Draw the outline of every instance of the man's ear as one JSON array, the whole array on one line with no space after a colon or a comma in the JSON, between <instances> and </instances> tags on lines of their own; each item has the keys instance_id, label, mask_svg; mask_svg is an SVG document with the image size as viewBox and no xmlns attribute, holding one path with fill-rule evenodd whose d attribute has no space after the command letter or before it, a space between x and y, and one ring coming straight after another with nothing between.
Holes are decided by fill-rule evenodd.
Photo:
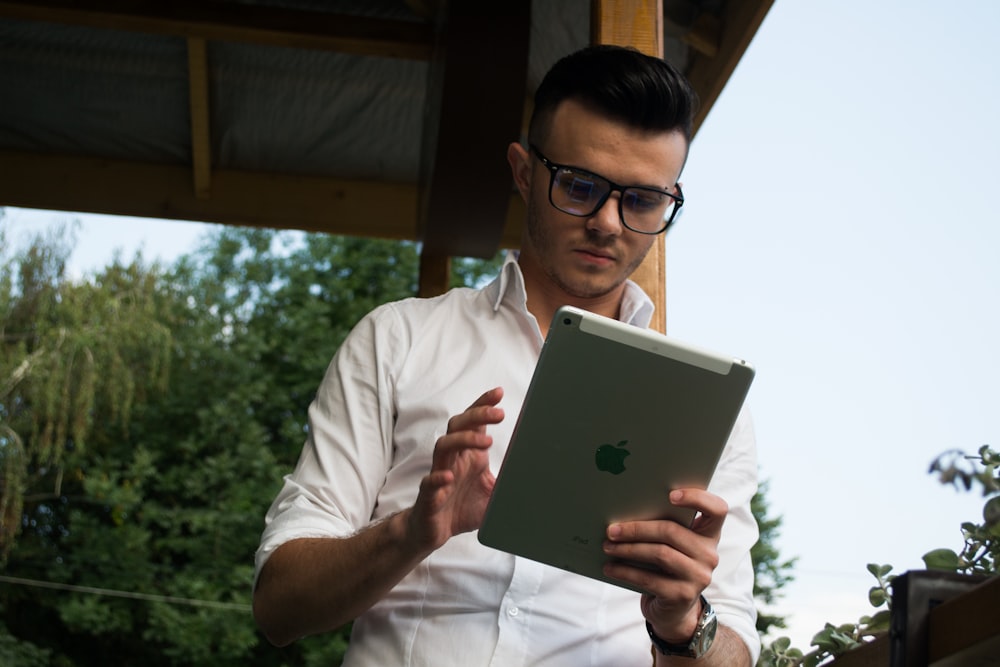
<instances>
[{"instance_id":1,"label":"man's ear","mask_svg":"<svg viewBox=\"0 0 1000 667\"><path fill-rule=\"evenodd\" d=\"M531 157L529 152L518 142L512 142L509 146L507 152L507 157L512 173L513 180L521 195L523 200L527 203L530 190L531 176L532 171L531 166Z\"/></svg>"}]
</instances>

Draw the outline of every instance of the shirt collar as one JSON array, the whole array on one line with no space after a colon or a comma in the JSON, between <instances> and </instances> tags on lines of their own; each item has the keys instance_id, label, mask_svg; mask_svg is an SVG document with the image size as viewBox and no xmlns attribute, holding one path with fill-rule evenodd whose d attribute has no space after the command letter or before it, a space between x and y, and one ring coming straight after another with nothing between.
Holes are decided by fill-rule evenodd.
<instances>
[{"instance_id":1,"label":"shirt collar","mask_svg":"<svg viewBox=\"0 0 1000 667\"><path fill-rule=\"evenodd\" d=\"M507 250L505 259L499 274L486 288L490 297L494 312L499 310L504 300L510 298L519 306L526 308L526 291L522 274L517 262L518 252L514 250Z\"/></svg>"},{"instance_id":2,"label":"shirt collar","mask_svg":"<svg viewBox=\"0 0 1000 667\"><path fill-rule=\"evenodd\" d=\"M517 263L518 253L513 250L507 250L504 263L498 276L486 288L494 311L498 311L505 299L509 299L522 308L526 309L526 293L523 276ZM627 279L620 311L620 321L642 328L648 328L651 321L655 306L647 294L633 281Z\"/></svg>"},{"instance_id":3,"label":"shirt collar","mask_svg":"<svg viewBox=\"0 0 1000 667\"><path fill-rule=\"evenodd\" d=\"M653 302L641 287L631 280L627 279L620 309L620 321L642 328L648 328L653 316L655 306Z\"/></svg>"}]
</instances>

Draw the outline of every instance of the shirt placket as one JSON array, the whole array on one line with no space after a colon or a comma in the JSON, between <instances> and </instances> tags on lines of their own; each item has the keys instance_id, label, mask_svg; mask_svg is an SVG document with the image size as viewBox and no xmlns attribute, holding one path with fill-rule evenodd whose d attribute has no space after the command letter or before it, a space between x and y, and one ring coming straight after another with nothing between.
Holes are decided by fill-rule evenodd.
<instances>
[{"instance_id":1,"label":"shirt placket","mask_svg":"<svg viewBox=\"0 0 1000 667\"><path fill-rule=\"evenodd\" d=\"M497 614L498 638L495 650L490 664L496 667L527 665L531 640L532 624L531 619L543 576L544 566L532 561L515 557L514 573L509 586L503 597Z\"/></svg>"}]
</instances>

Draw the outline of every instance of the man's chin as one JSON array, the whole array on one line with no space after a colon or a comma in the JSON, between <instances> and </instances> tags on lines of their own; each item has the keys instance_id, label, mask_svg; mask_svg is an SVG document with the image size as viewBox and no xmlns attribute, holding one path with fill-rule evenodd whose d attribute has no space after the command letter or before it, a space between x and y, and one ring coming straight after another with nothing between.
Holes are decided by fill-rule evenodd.
<instances>
[{"instance_id":1,"label":"man's chin","mask_svg":"<svg viewBox=\"0 0 1000 667\"><path fill-rule=\"evenodd\" d=\"M588 300L599 299L607 296L619 288L623 284L624 279L619 281L609 280L579 279L568 279L559 281L559 285L563 291L573 298L584 300Z\"/></svg>"}]
</instances>

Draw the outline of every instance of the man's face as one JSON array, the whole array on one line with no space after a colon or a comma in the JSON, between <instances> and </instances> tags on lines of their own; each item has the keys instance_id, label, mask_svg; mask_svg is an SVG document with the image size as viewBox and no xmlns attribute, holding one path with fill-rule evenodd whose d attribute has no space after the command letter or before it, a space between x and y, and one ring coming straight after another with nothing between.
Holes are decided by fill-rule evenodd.
<instances>
[{"instance_id":1,"label":"man's face","mask_svg":"<svg viewBox=\"0 0 1000 667\"><path fill-rule=\"evenodd\" d=\"M558 210L549 203L550 173L534 154L514 144L509 155L516 181L527 206L526 230L519 260L527 280L541 281L541 288L563 295L568 303L620 295L624 282L640 264L657 237L634 232L623 226L619 213L619 195L615 192L591 217L577 217ZM673 192L686 157L687 145L682 132L646 133L608 119L571 100L562 103L554 112L549 135L536 147L552 162L584 169L626 186L649 186Z\"/></svg>"}]
</instances>

